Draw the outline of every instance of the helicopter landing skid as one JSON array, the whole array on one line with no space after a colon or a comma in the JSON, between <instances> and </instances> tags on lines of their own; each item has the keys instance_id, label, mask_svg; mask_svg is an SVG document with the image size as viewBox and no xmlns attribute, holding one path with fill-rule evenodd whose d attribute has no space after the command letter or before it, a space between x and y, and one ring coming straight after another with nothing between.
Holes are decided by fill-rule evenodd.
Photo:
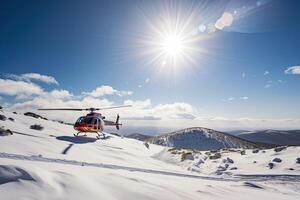
<instances>
[{"instance_id":1,"label":"helicopter landing skid","mask_svg":"<svg viewBox=\"0 0 300 200\"><path fill-rule=\"evenodd\" d=\"M99 139L105 139L106 136L105 135L102 131L100 135L97 131L97 135L96 138Z\"/></svg>"},{"instance_id":2,"label":"helicopter landing skid","mask_svg":"<svg viewBox=\"0 0 300 200\"><path fill-rule=\"evenodd\" d=\"M82 132L77 132L79 133L73 134L75 137L80 136L78 135ZM81 136L88 136L84 133L85 134Z\"/></svg>"}]
</instances>

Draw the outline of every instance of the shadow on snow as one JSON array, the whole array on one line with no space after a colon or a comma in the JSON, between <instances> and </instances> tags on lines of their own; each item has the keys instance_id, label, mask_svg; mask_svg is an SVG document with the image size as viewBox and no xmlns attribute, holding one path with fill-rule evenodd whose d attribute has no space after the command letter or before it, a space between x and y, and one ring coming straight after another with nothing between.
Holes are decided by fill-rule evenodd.
<instances>
[{"instance_id":1,"label":"shadow on snow","mask_svg":"<svg viewBox=\"0 0 300 200\"><path fill-rule=\"evenodd\" d=\"M58 140L74 143L72 144L80 144L93 143L97 141L97 139L96 138L92 138L83 136L75 136L77 137L71 136L59 136L55 138Z\"/></svg>"}]
</instances>

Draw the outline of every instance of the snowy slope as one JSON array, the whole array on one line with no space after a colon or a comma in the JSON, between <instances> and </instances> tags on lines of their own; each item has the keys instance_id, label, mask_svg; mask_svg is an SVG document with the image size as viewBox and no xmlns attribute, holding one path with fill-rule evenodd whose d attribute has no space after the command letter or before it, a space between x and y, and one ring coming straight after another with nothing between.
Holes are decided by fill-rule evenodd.
<instances>
[{"instance_id":1,"label":"snowy slope","mask_svg":"<svg viewBox=\"0 0 300 200\"><path fill-rule=\"evenodd\" d=\"M274 171L276 176L262 179L263 176L254 176L246 177L238 176L218 175L187 170L187 165L192 166L192 162L185 161L181 162L164 147L151 144L149 149L145 147L143 142L132 139L122 138L112 135L104 140L95 140L92 134L87 137L73 137L74 130L71 126L32 117L4 112L5 117L10 117L15 120L0 121L0 125L15 132L12 136L0 136L0 194L1 200L12 199L223 199L250 199L262 197L276 199L296 199L300 197L299 186L299 168L295 167L294 174L287 178L277 175L286 171ZM28 128L34 124L40 124L45 128L39 131ZM246 174L256 174L255 172L245 167L242 172ZM173 158L177 162L170 162ZM286 153L286 156L295 156ZM299 154L299 149L294 151ZM238 160L243 158L235 158Z\"/></svg>"},{"instance_id":2,"label":"snowy slope","mask_svg":"<svg viewBox=\"0 0 300 200\"><path fill-rule=\"evenodd\" d=\"M181 148L186 148L202 150L220 149L225 148L254 148L265 147L259 144L247 141L228 134L210 129L199 127L194 128L189 128L162 135L160 136L154 137L150 139L151 143L172 147Z\"/></svg>"},{"instance_id":3,"label":"snowy slope","mask_svg":"<svg viewBox=\"0 0 300 200\"><path fill-rule=\"evenodd\" d=\"M164 160L167 162L176 164L182 166L188 170L208 175L241 175L239 174L248 175L258 174L271 175L275 174L296 175L300 175L300 163L297 163L297 158L300 158L300 147L284 147L282 151L277 152L273 149L266 149L262 150L256 149L235 149L212 151L204 151L186 150L170 149L160 152L157 156L160 160ZM273 167L271 169L268 163L272 163ZM220 158L216 158L216 154L220 154Z\"/></svg>"}]
</instances>

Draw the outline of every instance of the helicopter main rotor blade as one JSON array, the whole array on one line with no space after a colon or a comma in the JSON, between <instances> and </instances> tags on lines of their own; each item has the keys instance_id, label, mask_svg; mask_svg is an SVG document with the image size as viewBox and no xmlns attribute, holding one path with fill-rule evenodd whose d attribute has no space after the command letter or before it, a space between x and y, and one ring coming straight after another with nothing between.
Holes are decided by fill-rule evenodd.
<instances>
[{"instance_id":1,"label":"helicopter main rotor blade","mask_svg":"<svg viewBox=\"0 0 300 200\"><path fill-rule=\"evenodd\" d=\"M99 108L95 108L95 110L103 110L112 109L119 108L128 107L132 107L132 105L123 105L119 106L115 106L109 107Z\"/></svg>"},{"instance_id":2,"label":"helicopter main rotor blade","mask_svg":"<svg viewBox=\"0 0 300 200\"><path fill-rule=\"evenodd\" d=\"M87 109L80 109L66 108L52 108L50 109L37 109L39 110L43 110L47 111L51 110L49 111L54 110L66 110L69 111L67 110L72 111L82 111Z\"/></svg>"},{"instance_id":3,"label":"helicopter main rotor blade","mask_svg":"<svg viewBox=\"0 0 300 200\"><path fill-rule=\"evenodd\" d=\"M37 109L40 110L49 111L53 110L70 111L90 111L103 110L112 109L126 107L131 107L131 105L122 105L120 106L105 107L103 108L86 108L82 109L70 108L53 108L41 109Z\"/></svg>"}]
</instances>

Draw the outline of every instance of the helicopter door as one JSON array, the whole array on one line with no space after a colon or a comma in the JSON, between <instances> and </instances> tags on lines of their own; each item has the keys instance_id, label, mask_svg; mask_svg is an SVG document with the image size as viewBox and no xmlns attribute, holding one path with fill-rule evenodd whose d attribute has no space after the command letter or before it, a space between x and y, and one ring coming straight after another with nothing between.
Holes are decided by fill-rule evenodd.
<instances>
[{"instance_id":1,"label":"helicopter door","mask_svg":"<svg viewBox=\"0 0 300 200\"><path fill-rule=\"evenodd\" d=\"M94 129L100 129L100 125L99 120L100 119L96 118L94 120Z\"/></svg>"},{"instance_id":2,"label":"helicopter door","mask_svg":"<svg viewBox=\"0 0 300 200\"><path fill-rule=\"evenodd\" d=\"M100 119L97 119L97 129L101 129L101 123Z\"/></svg>"}]
</instances>

